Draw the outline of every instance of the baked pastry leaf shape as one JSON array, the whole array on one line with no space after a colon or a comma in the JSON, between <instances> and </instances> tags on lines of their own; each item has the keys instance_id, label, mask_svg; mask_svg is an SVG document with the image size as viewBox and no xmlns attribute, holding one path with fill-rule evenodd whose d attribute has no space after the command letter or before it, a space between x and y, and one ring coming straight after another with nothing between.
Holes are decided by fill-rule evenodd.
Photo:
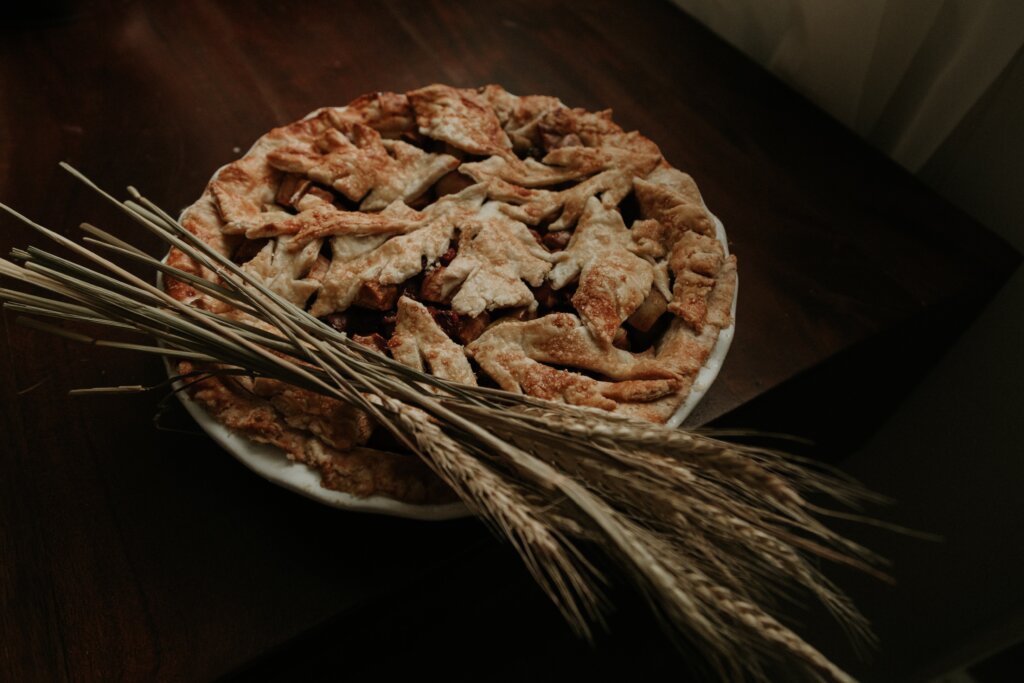
<instances>
[{"instance_id":1,"label":"baked pastry leaf shape","mask_svg":"<svg viewBox=\"0 0 1024 683\"><path fill-rule=\"evenodd\" d=\"M548 275L554 289L560 289L578 277L578 286L571 300L589 330L600 341L610 345L621 324L635 312L647 298L652 286L654 277L652 264L630 251L631 235L618 211L606 207L593 196L588 202L565 251L559 254L560 260Z\"/></svg>"},{"instance_id":2,"label":"baked pastry leaf shape","mask_svg":"<svg viewBox=\"0 0 1024 683\"><path fill-rule=\"evenodd\" d=\"M568 108L552 96L517 97L494 85L475 90L433 85L406 93L371 93L342 108L325 108L262 137L246 155L217 172L203 196L182 215L184 226L282 296L362 343L406 365L458 383L481 384L658 421L666 421L686 398L721 329L730 325L736 263L718 239L716 224L691 177L671 167L652 140L618 127L610 113ZM292 457L322 469L325 485L428 503L439 490L431 473L393 452L366 415L299 389L262 381L211 379L198 386L194 396L227 425L285 449ZM212 308L221 304L170 278L167 289L188 303ZM172 251L171 264L190 272L214 275Z\"/></svg>"},{"instance_id":3,"label":"baked pastry leaf shape","mask_svg":"<svg viewBox=\"0 0 1024 683\"><path fill-rule=\"evenodd\" d=\"M476 316L487 310L527 307L536 307L533 293L524 282L539 288L552 266L553 256L534 240L526 226L495 211L489 211L478 218L461 225L458 254L446 269L440 281L442 297L457 287L457 291L451 301L452 309L461 314Z\"/></svg>"},{"instance_id":4,"label":"baked pastry leaf shape","mask_svg":"<svg viewBox=\"0 0 1024 683\"><path fill-rule=\"evenodd\" d=\"M655 257L668 256L668 266L675 279L671 299L667 308L700 332L708 318L708 301L727 262L734 266L735 258L727 259L721 243L716 237L716 226L713 218L705 206L695 182L689 175L672 168L660 168L644 179L638 178L634 181L638 201L645 216L650 217L642 225L634 226L633 237L637 245L636 251ZM722 323L721 316L718 312L712 322Z\"/></svg>"},{"instance_id":5,"label":"baked pastry leaf shape","mask_svg":"<svg viewBox=\"0 0 1024 683\"><path fill-rule=\"evenodd\" d=\"M433 85L408 93L420 134L432 139L445 142L456 148L472 154L485 155L511 155L512 143L503 129L496 113L486 98L471 90L458 89L443 85Z\"/></svg>"},{"instance_id":6,"label":"baked pastry leaf shape","mask_svg":"<svg viewBox=\"0 0 1024 683\"><path fill-rule=\"evenodd\" d=\"M312 143L280 148L268 154L267 159L271 166L283 171L304 174L312 180L330 186L352 201L361 201L359 208L363 211L376 211L382 209L395 200L405 201L417 197L441 177L459 165L457 158L445 154L432 154L399 140L384 140L378 132L369 126L356 123L341 122L341 129L333 128L326 130L323 135Z\"/></svg>"},{"instance_id":7,"label":"baked pastry leaf shape","mask_svg":"<svg viewBox=\"0 0 1024 683\"><path fill-rule=\"evenodd\" d=\"M398 300L395 331L387 344L394 359L410 367L420 370L428 369L435 376L465 384L476 385L475 375L462 348L451 339L440 327L424 305L407 297L403 297Z\"/></svg>"}]
</instances>

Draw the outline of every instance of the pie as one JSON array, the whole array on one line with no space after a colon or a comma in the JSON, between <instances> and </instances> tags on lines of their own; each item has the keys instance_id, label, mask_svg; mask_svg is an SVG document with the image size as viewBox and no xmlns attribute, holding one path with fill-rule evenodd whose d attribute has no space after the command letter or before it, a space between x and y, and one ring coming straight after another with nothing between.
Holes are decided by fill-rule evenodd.
<instances>
[{"instance_id":1,"label":"pie","mask_svg":"<svg viewBox=\"0 0 1024 683\"><path fill-rule=\"evenodd\" d=\"M356 340L409 366L461 383L484 385L663 422L685 401L721 330L730 326L736 278L736 257L727 254L693 178L668 164L653 141L615 125L610 112L569 108L552 96L515 96L496 85L468 90L433 84L411 92L366 94L344 107L319 109L300 121L268 132L241 158L218 170L197 202L184 211L182 225L283 297ZM416 504L451 500L454 496L417 458L405 452L364 413L333 400L272 380L234 377L209 379L193 386L192 397L220 422L321 471L322 485L361 496L380 495ZM166 286L173 296L190 304L241 316L183 282L169 279ZM180 252L171 251L170 264L189 272L215 277Z\"/></svg>"}]
</instances>

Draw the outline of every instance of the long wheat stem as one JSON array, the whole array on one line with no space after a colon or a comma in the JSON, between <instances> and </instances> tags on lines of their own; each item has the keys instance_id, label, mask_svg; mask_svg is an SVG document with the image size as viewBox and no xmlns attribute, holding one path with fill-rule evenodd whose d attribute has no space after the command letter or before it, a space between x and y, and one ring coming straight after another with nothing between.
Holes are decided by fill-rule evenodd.
<instances>
[{"instance_id":1,"label":"long wheat stem","mask_svg":"<svg viewBox=\"0 0 1024 683\"><path fill-rule=\"evenodd\" d=\"M766 603L798 586L818 597L853 634L869 640L867 625L851 603L809 562L815 555L876 572L870 553L825 528L806 494L825 494L847 504L871 499L853 481L784 455L590 409L440 380L362 347L284 299L196 237L132 188L130 200L121 202L69 167L71 172L143 227L214 274L211 280L176 269L103 230L84 223L85 244L78 244L0 204L1 208L92 265L83 265L34 247L13 252L14 261L0 260L0 276L43 291L39 294L0 288L5 307L32 318L65 320L121 332L136 332L160 343L111 341L36 320L31 325L85 342L200 361L226 370L284 381L366 411L424 461L521 556L526 567L576 631L587 637L602 620L604 578L588 560L588 552L604 552L635 582L674 633L703 647L723 675L763 675L765 657L781 651L810 676L840 682L850 678L767 611ZM232 315L197 309L181 302L100 254L114 255L189 284L225 305Z\"/></svg>"}]
</instances>

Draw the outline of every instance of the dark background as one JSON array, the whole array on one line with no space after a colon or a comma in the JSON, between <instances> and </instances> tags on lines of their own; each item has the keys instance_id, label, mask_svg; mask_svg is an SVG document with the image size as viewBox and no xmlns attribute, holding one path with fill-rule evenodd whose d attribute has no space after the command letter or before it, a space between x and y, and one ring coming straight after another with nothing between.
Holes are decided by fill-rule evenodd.
<instances>
[{"instance_id":1,"label":"dark background","mask_svg":"<svg viewBox=\"0 0 1024 683\"><path fill-rule=\"evenodd\" d=\"M571 106L615 109L617 122L657 140L669 161L696 176L709 206L722 218L741 265L737 334L725 370L691 422L768 429L812 437L814 456L829 459L903 502L877 515L946 537L940 544L854 527L848 532L895 561L896 588L831 569L876 623L883 644L871 663L859 662L834 627L813 610L790 609L786 617L830 656L868 680L924 680L1009 644L1020 631L1020 519L1018 384L976 374L926 375L937 360L993 354L989 345L949 345L974 319L1017 264L1018 256L1002 242L666 2L536 2L515 3L50 3L5 10L0 46L0 200L69 236L86 219L153 250L158 247L56 167L65 159L114 192L131 182L172 212L196 199L212 172L272 127L371 90L406 90L436 81L467 87L496 81L516 93L555 94ZM162 396L71 399L69 388L161 381L159 361L76 344L21 328L6 314L0 368L4 409L0 418L0 677L12 680L202 680L227 675L281 680L340 672L359 678L436 673L453 679L557 679L571 676L704 679L696 657L670 648L639 599L622 586L613 593L619 610L593 648L574 639L510 553L473 520L430 524L344 513L319 506L259 480L202 436L174 403L155 423ZM979 324L1016 323L1000 341L1021 348L1019 313L997 299ZM2 250L40 241L11 219L1 218Z\"/></svg>"}]
</instances>

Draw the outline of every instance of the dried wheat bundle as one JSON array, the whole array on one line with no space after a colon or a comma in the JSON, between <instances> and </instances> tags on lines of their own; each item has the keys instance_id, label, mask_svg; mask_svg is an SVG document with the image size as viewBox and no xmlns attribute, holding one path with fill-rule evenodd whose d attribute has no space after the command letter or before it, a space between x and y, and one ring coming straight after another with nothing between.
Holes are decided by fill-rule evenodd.
<instances>
[{"instance_id":1,"label":"dried wheat bundle","mask_svg":"<svg viewBox=\"0 0 1024 683\"><path fill-rule=\"evenodd\" d=\"M0 275L43 291L43 295L0 288L5 307L29 316L29 324L79 340L212 364L221 370L271 378L321 393L366 411L445 480L469 507L515 547L530 572L578 633L589 638L605 607L601 586L607 581L587 557L601 552L636 584L672 633L699 647L723 678L763 677L765 663L778 659L818 680L848 681L850 677L764 609L798 585L818 597L858 640L871 640L867 624L848 599L823 576L812 560L820 557L875 573L876 557L821 525L807 496L821 493L848 505L868 496L845 477L775 453L591 409L446 381L407 367L358 344L277 295L186 231L174 219L129 187L131 199L121 203L73 169L67 169L169 245L180 249L217 275L211 282L174 268L94 226L83 224L85 245L74 242L2 205L5 210L91 264L87 266L35 247L12 251L12 260L0 260ZM183 304L107 258L106 252L188 283L248 315L229 318ZM110 342L40 321L46 317L143 334L159 343Z\"/></svg>"}]
</instances>

